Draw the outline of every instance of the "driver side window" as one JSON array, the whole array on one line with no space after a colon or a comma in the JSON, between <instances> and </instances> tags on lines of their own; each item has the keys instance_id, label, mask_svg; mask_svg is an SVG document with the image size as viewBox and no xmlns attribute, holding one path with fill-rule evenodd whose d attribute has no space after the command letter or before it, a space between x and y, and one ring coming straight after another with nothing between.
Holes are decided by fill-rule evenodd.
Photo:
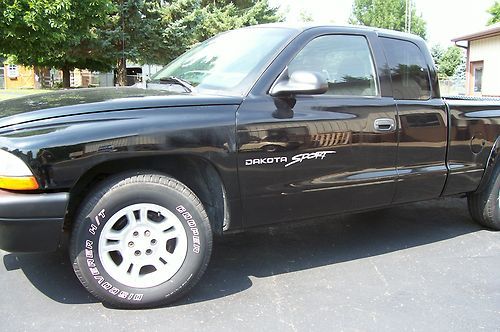
<instances>
[{"instance_id":1,"label":"driver side window","mask_svg":"<svg viewBox=\"0 0 500 332\"><path fill-rule=\"evenodd\" d=\"M375 71L371 53L368 43L365 37L361 36L347 35L327 35L316 38L307 44L296 56L290 63L288 67L289 75L296 71L311 71L323 74L327 80L329 88L326 94L344 96L378 96L378 89Z\"/></svg>"}]
</instances>

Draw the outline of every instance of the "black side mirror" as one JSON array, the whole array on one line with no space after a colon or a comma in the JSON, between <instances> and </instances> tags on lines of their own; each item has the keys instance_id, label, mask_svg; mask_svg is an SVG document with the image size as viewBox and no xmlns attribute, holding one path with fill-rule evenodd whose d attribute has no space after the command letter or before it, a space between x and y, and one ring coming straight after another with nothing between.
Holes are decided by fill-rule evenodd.
<instances>
[{"instance_id":1,"label":"black side mirror","mask_svg":"<svg viewBox=\"0 0 500 332\"><path fill-rule=\"evenodd\" d=\"M324 94L328 89L328 83L325 77L321 73L305 71L294 71L288 79L284 78L289 75L282 75L276 84L270 89L270 95L275 97L295 95L296 94L306 94L311 95Z\"/></svg>"}]
</instances>

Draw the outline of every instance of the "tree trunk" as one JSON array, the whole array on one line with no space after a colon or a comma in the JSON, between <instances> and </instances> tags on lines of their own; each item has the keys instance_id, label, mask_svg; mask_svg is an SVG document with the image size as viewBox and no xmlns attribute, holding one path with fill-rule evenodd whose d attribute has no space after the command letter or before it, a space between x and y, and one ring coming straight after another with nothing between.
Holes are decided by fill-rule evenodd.
<instances>
[{"instance_id":1,"label":"tree trunk","mask_svg":"<svg viewBox=\"0 0 500 332\"><path fill-rule=\"evenodd\" d=\"M126 58L122 57L118 59L117 63L116 72L116 76L117 84L120 86L126 86L127 84L126 65Z\"/></svg>"},{"instance_id":2,"label":"tree trunk","mask_svg":"<svg viewBox=\"0 0 500 332\"><path fill-rule=\"evenodd\" d=\"M63 77L63 88L70 88L70 69L68 67L64 67L63 69L62 67Z\"/></svg>"},{"instance_id":3,"label":"tree trunk","mask_svg":"<svg viewBox=\"0 0 500 332\"><path fill-rule=\"evenodd\" d=\"M43 70L39 67L38 66L34 66L35 77L34 88L37 89L44 88L43 74Z\"/></svg>"}]
</instances>

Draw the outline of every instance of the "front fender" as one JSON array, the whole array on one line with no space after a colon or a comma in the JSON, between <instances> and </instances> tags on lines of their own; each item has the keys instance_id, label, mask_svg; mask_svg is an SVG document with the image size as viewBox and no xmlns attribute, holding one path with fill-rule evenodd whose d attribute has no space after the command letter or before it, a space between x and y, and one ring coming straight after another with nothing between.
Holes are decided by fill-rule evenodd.
<instances>
[{"instance_id":1,"label":"front fender","mask_svg":"<svg viewBox=\"0 0 500 332\"><path fill-rule=\"evenodd\" d=\"M42 191L65 191L73 187L80 177L94 167L105 162L121 160L125 163L137 158L177 155L192 155L209 160L228 177L228 183L236 183L235 124L236 105L207 105L192 107L171 107L95 113L42 120L26 124L18 125L0 134L0 146L25 161L36 177Z\"/></svg>"}]
</instances>

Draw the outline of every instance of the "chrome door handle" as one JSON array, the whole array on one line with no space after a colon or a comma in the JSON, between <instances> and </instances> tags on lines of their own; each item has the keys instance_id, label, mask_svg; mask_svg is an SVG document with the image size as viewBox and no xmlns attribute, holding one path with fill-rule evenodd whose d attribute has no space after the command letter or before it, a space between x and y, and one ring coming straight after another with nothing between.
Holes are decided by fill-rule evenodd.
<instances>
[{"instance_id":1,"label":"chrome door handle","mask_svg":"<svg viewBox=\"0 0 500 332\"><path fill-rule=\"evenodd\" d=\"M374 127L375 131L385 132L392 131L395 129L395 122L393 119L387 118L379 118L374 121Z\"/></svg>"}]
</instances>

